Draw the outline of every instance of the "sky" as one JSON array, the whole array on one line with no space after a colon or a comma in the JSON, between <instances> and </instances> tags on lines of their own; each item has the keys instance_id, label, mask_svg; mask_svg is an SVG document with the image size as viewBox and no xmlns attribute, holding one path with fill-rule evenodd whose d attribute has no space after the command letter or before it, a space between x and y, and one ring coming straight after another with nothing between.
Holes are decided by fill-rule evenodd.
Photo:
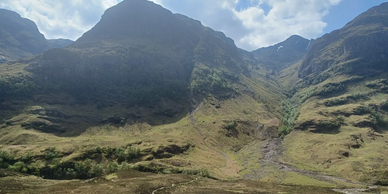
<instances>
[{"instance_id":1,"label":"sky","mask_svg":"<svg viewBox=\"0 0 388 194\"><path fill-rule=\"evenodd\" d=\"M388 0L151 0L154 2L161 5L175 13L183 14L200 21L204 25L223 32L234 40L237 46L249 51L268 46L273 45L286 39L292 35L299 35L308 39L314 39L332 31L340 28L361 13L374 6L379 5ZM123 0L63 0L59 1L47 0L0 0L0 8L11 10L17 12L23 17L33 20L37 25L39 29L48 39L63 38L75 40L79 38L84 33L92 28L100 19L106 9L122 1Z\"/></svg>"}]
</instances>

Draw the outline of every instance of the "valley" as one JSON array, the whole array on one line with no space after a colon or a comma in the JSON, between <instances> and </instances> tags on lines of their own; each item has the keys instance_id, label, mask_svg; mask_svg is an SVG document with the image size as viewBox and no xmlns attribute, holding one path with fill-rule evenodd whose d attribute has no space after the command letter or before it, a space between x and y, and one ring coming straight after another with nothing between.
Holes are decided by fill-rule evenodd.
<instances>
[{"instance_id":1,"label":"valley","mask_svg":"<svg viewBox=\"0 0 388 194\"><path fill-rule=\"evenodd\" d=\"M386 132L388 128L388 37L388 2L375 7L360 15L343 27L312 41L296 35L278 44L250 52L237 48L233 40L193 19L172 12L152 2L143 0L125 0L105 12L99 23L75 42L50 48L46 47L39 53L26 53L29 58L19 59L10 57L0 65L0 193L237 193L388 193L388 137ZM0 54L13 51L0 50ZM40 38L46 44L48 40Z\"/></svg>"}]
</instances>

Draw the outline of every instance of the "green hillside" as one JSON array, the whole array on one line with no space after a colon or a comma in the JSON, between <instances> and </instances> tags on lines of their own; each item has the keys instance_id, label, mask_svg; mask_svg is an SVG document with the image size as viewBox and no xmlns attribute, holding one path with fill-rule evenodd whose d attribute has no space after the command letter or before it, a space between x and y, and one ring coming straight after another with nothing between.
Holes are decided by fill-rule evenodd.
<instances>
[{"instance_id":1,"label":"green hillside","mask_svg":"<svg viewBox=\"0 0 388 194\"><path fill-rule=\"evenodd\" d=\"M72 44L65 47L48 50L33 58L0 64L0 192L65 193L77 192L172 193L311 193L385 192L388 182L387 155L388 104L387 39L388 3L372 8L359 16L342 28L315 40L308 40L295 35L278 44L250 52L237 48L232 39L203 25L198 21L170 11L152 2L144 0L125 0L105 11L99 23ZM28 33L39 32L31 28Z\"/></svg>"},{"instance_id":2,"label":"green hillside","mask_svg":"<svg viewBox=\"0 0 388 194\"><path fill-rule=\"evenodd\" d=\"M291 91L295 95L290 99L300 114L295 123L293 132L285 138L284 144L287 148L286 160L303 168L339 176L358 181L376 184L386 184L386 152L385 148L387 139L385 134L388 126L388 113L385 107L387 102L387 69L388 61L385 55L387 47L383 45L387 37L388 3L371 9L357 17L343 28L326 35L314 41L305 58L300 62L283 71L280 76L282 83L287 84L291 81L296 87Z\"/></svg>"}]
</instances>

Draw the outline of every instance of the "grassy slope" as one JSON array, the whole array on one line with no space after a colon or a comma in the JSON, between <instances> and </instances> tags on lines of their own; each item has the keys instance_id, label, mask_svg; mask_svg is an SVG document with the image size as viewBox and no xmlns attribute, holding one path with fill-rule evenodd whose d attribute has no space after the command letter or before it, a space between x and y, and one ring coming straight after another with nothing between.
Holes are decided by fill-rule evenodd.
<instances>
[{"instance_id":1,"label":"grassy slope","mask_svg":"<svg viewBox=\"0 0 388 194\"><path fill-rule=\"evenodd\" d=\"M380 91L381 88L374 88L366 87L367 83L371 83L379 77L357 81L353 83L345 84L347 88L325 96L313 96L300 106L300 115L296 124L297 128L304 128L304 130L296 130L286 137L284 142L287 150L285 161L295 164L301 168L344 177L353 180L374 183L385 180L384 174L388 162L386 143L388 139L386 136L386 126L373 127L371 117L372 113L357 113L356 110L361 107L368 107L375 108L382 115L383 119L388 119L388 114L381 109L381 104L385 102L388 97L386 93ZM350 78L345 76L338 76L314 86L316 92L320 90L327 84L331 82L342 82ZM319 129L319 123L325 121L338 122L342 122L340 127L335 129L330 129L326 127ZM337 105L330 105L324 102L336 102L336 99L350 99L345 102ZM362 94L367 96L362 99L353 99L352 97ZM298 93L294 96L302 95L303 90ZM387 75L381 75L380 77L384 77Z\"/></svg>"},{"instance_id":2,"label":"grassy slope","mask_svg":"<svg viewBox=\"0 0 388 194\"><path fill-rule=\"evenodd\" d=\"M6 103L14 107L19 104L17 111L2 112L4 120L0 125L0 149L12 152L19 156L29 153L39 157L44 156L45 150L54 146L60 153L65 153L61 160L63 162L75 160L84 153L97 147L121 147L132 143L142 151L147 150L156 150L163 146L175 145L182 147L189 144L194 145L183 154L167 159L155 160L162 163L171 163L171 161L184 161L183 163L190 163L190 168L208 168L212 175L221 179L240 178L239 171L243 168L234 153L249 143L256 139L258 125L267 123L280 116L278 111L268 111L274 109L283 97L280 90L276 90L277 86L274 82L266 82L262 75L249 78L241 75L247 89L230 99L218 100L213 95L205 96L194 116L195 128L190 118L190 113L181 114L175 118L149 116L159 121L150 126L146 121L128 119L126 124L115 125L92 123L84 123L83 119L99 121L112 115L124 115L130 113L137 114L142 108L128 109L119 105L111 107L99 108L89 105L80 105L74 102L64 94L35 95L31 100L11 100ZM49 120L59 118L43 114L55 109L68 116L66 123L75 123L64 127L70 130L60 135L26 128L21 126L26 123L38 122L52 126L61 122L56 121L52 122ZM1 69L2 77L13 75L29 74L23 70L27 66L19 64L9 65L2 64ZM236 122L236 127L230 131L224 128L229 122ZM51 103L42 103L46 99L52 99ZM141 159L138 163L147 163Z\"/></svg>"},{"instance_id":3,"label":"grassy slope","mask_svg":"<svg viewBox=\"0 0 388 194\"><path fill-rule=\"evenodd\" d=\"M134 171L123 171L110 177L117 177L112 180L108 180L105 178L100 178L89 181L82 181L78 180L70 181L51 181L33 177L11 176L0 179L0 185L6 185L1 188L1 192L12 193L78 193L86 191L93 193L151 193L156 190L160 189L157 193L212 193L210 194L219 193L269 193L273 194L286 193L294 194L305 193L330 194L335 192L327 188L323 188L311 186L283 186L269 183L243 180L235 181L220 181L192 176L184 175L161 175L146 173L141 173Z\"/></svg>"}]
</instances>

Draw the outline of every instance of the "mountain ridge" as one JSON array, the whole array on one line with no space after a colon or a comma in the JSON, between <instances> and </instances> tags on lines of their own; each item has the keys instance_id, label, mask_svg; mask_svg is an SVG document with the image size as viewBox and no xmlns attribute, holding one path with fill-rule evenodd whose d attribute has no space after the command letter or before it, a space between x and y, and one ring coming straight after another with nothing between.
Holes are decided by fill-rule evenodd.
<instances>
[{"instance_id":1,"label":"mountain ridge","mask_svg":"<svg viewBox=\"0 0 388 194\"><path fill-rule=\"evenodd\" d=\"M297 35L293 35L288 38L284 41L271 46L258 49L251 52L254 56L256 60L260 65L265 67L271 70L275 74L279 73L282 70L302 59L307 52L313 40L308 40L304 38Z\"/></svg>"},{"instance_id":2,"label":"mountain ridge","mask_svg":"<svg viewBox=\"0 0 388 194\"><path fill-rule=\"evenodd\" d=\"M362 60L359 62L355 61L355 63L360 65L363 63L373 61L382 61L387 60L385 54L387 51L383 45L388 42L386 38L387 34L387 29L388 24L385 19L387 19L388 15L381 10L388 10L388 3L384 3L380 6L376 6L361 14L342 28L325 35L315 41L306 57L302 62L299 72L299 77L303 79L312 74L318 77L320 73L327 69L334 68L336 64L345 63L341 68L347 68L350 74L356 72L351 70L354 59L355 60ZM323 50L328 47L333 47L332 50L336 49L336 52L330 53ZM376 69L372 67L370 72L383 68L376 65ZM326 76L322 75L322 80ZM369 73L367 72L357 72L360 73ZM379 12L379 16L375 14Z\"/></svg>"},{"instance_id":3,"label":"mountain ridge","mask_svg":"<svg viewBox=\"0 0 388 194\"><path fill-rule=\"evenodd\" d=\"M44 51L48 50L52 48L63 47L68 45L73 42L69 40L63 39L46 40L43 34L40 33L35 23L29 19L23 18L15 12L3 9L0 9L0 31L1 35L0 42L0 58L2 58L4 62L10 60L16 60L20 58L25 58L40 54Z\"/></svg>"}]
</instances>

